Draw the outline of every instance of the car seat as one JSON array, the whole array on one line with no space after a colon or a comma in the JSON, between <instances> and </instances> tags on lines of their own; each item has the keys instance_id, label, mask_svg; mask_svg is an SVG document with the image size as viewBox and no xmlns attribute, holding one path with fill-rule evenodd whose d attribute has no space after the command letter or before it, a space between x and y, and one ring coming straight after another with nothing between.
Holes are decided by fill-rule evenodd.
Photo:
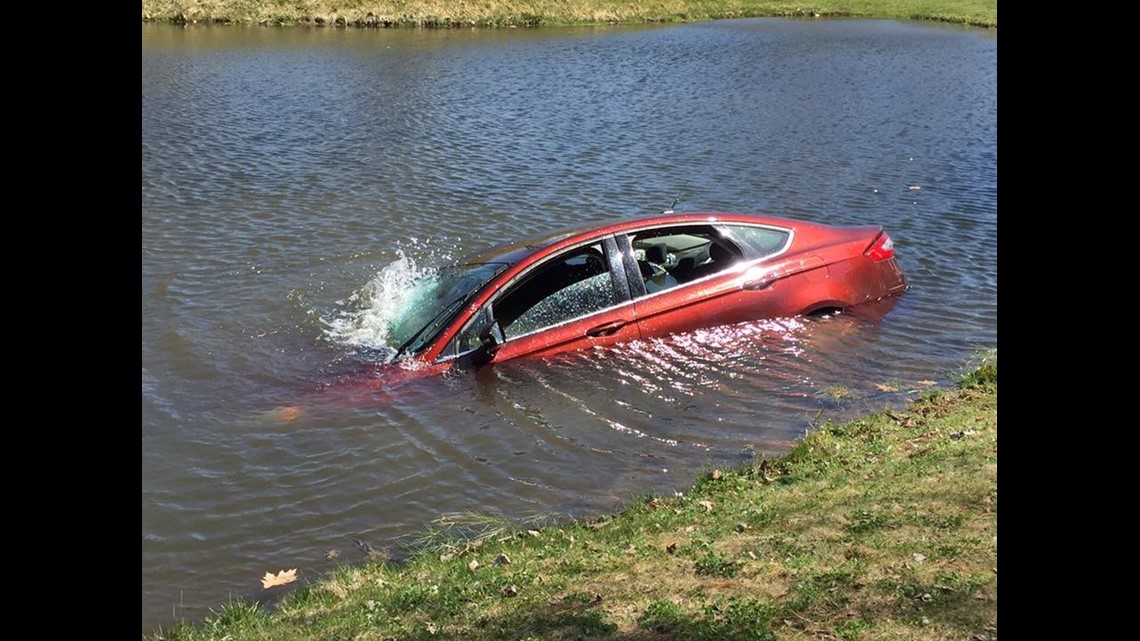
<instances>
[{"instance_id":1,"label":"car seat","mask_svg":"<svg viewBox=\"0 0 1140 641\"><path fill-rule=\"evenodd\" d=\"M692 271L689 280L694 280L700 278L725 270L739 258L738 254L732 250L714 240L709 247L710 261L695 267Z\"/></svg>"}]
</instances>

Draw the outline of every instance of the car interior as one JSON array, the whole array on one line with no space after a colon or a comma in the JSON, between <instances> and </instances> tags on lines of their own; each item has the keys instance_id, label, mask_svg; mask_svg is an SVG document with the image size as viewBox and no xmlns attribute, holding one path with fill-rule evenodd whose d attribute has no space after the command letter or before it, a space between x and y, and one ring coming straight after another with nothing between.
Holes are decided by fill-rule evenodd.
<instances>
[{"instance_id":1,"label":"car interior","mask_svg":"<svg viewBox=\"0 0 1140 641\"><path fill-rule=\"evenodd\" d=\"M710 228L679 231L673 230L653 230L632 235L630 239L648 292L653 293L672 286L689 282L723 270L741 258L740 251L723 240Z\"/></svg>"}]
</instances>

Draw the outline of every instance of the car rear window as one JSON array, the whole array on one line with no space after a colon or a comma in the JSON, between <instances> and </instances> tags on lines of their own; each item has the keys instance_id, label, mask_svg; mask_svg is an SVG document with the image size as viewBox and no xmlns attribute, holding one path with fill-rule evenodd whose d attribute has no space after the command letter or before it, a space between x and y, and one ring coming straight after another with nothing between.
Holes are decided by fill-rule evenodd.
<instances>
[{"instance_id":1,"label":"car rear window","mask_svg":"<svg viewBox=\"0 0 1140 641\"><path fill-rule=\"evenodd\" d=\"M778 253L785 249L789 241L791 234L789 230L776 228L746 225L727 225L730 231L756 253L756 257L766 256Z\"/></svg>"}]
</instances>

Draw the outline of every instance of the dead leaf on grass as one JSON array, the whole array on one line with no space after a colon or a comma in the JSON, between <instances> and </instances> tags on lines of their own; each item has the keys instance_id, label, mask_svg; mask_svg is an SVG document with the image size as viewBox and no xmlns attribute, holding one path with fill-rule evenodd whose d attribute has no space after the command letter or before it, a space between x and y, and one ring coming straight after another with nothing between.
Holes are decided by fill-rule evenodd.
<instances>
[{"instance_id":1,"label":"dead leaf on grass","mask_svg":"<svg viewBox=\"0 0 1140 641\"><path fill-rule=\"evenodd\" d=\"M713 505L711 501L706 500L702 500L697 502L700 505L706 509L706 512L711 512L713 509Z\"/></svg>"}]
</instances>

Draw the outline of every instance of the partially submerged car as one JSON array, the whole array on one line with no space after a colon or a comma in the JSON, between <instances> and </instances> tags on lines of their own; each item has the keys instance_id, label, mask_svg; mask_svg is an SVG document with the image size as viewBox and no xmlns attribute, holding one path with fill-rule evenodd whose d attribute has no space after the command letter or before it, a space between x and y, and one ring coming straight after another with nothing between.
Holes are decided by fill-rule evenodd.
<instances>
[{"instance_id":1,"label":"partially submerged car","mask_svg":"<svg viewBox=\"0 0 1140 641\"><path fill-rule=\"evenodd\" d=\"M458 364L477 367L520 357L541 356L753 320L788 317L848 308L905 292L908 283L896 260L893 243L880 225L836 226L752 214L664 212L658 215L542 235L472 256L419 281L409 306L389 326L389 336L399 348L396 357L417 368L446 369Z\"/></svg>"}]
</instances>

